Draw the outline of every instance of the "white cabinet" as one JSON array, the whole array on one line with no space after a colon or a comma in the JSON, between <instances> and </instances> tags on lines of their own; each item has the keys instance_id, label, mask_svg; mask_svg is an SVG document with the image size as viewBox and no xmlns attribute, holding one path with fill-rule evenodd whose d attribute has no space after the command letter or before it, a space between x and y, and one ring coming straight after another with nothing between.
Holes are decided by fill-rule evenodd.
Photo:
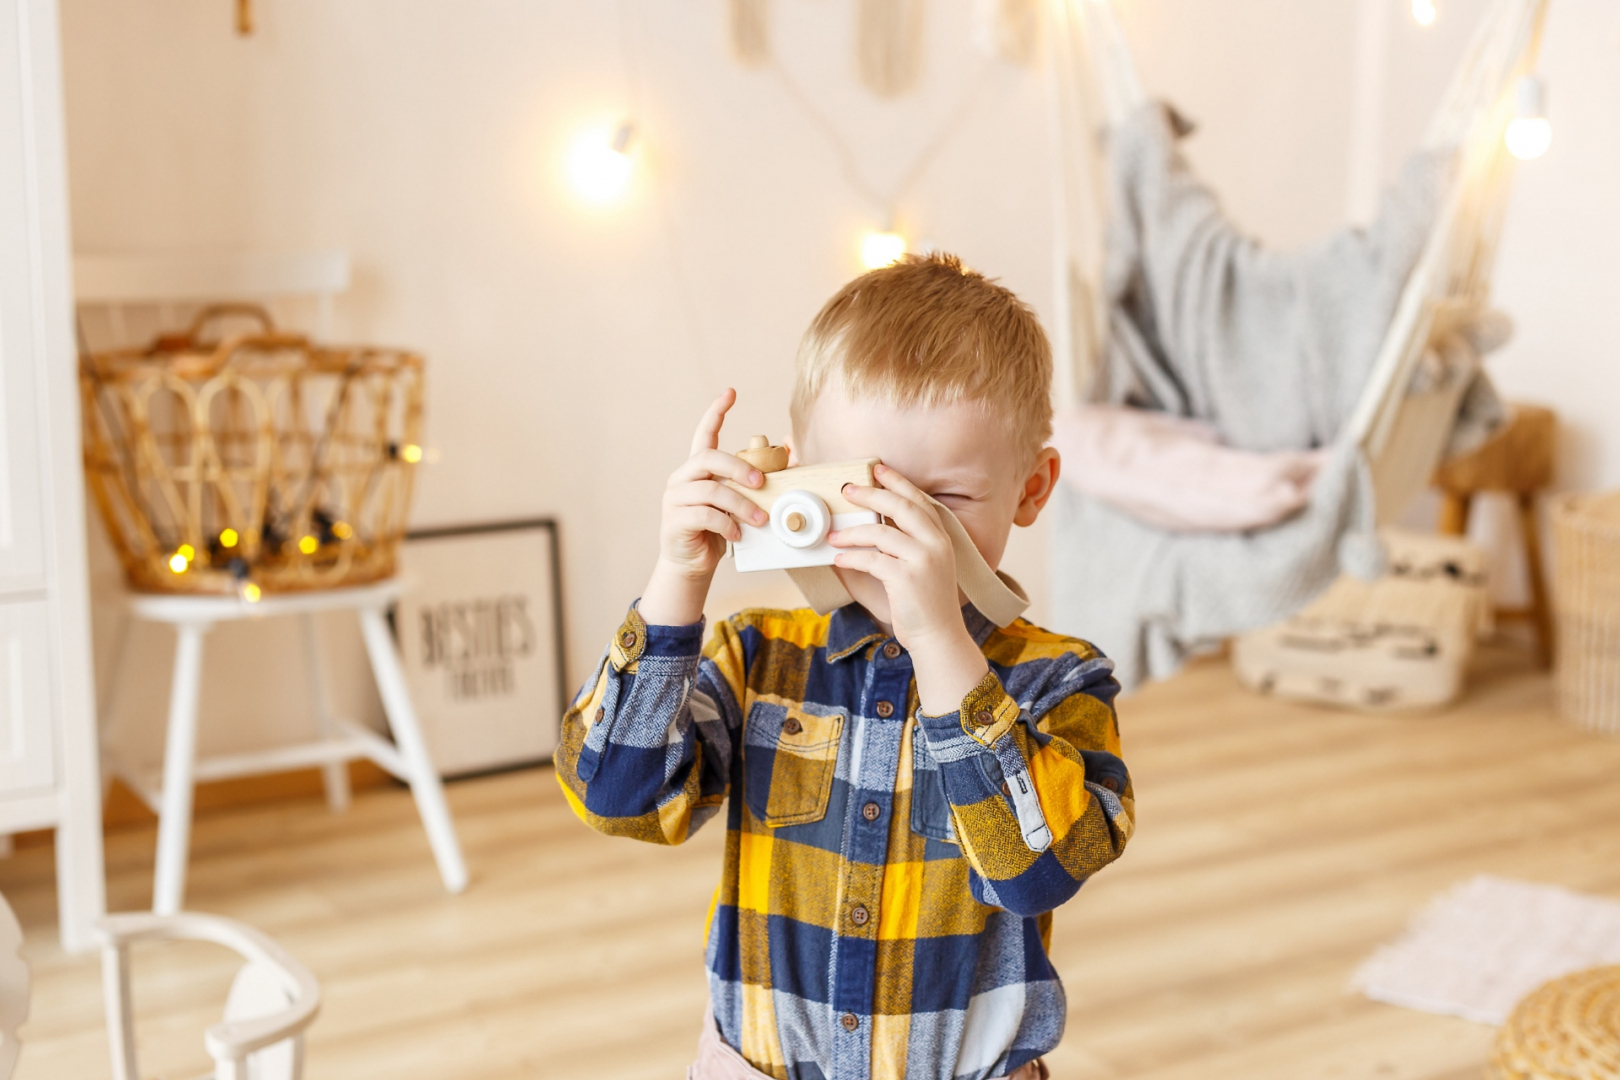
<instances>
[{"instance_id":1,"label":"white cabinet","mask_svg":"<svg viewBox=\"0 0 1620 1080\"><path fill-rule=\"evenodd\" d=\"M15 601L0 603L0 798L53 788L56 777L50 684L49 613L46 600Z\"/></svg>"},{"instance_id":2,"label":"white cabinet","mask_svg":"<svg viewBox=\"0 0 1620 1080\"><path fill-rule=\"evenodd\" d=\"M99 776L89 641L82 471L78 414L77 361L73 337L59 45L55 0L0 0L0 833L54 828L62 943L73 951L90 948L94 920L104 912Z\"/></svg>"},{"instance_id":3,"label":"white cabinet","mask_svg":"<svg viewBox=\"0 0 1620 1080\"><path fill-rule=\"evenodd\" d=\"M0 403L0 577L0 591L43 586L43 555L38 524L41 517L36 375L32 357L37 349L35 309L37 298L30 289L18 287L29 280L23 274L36 236L30 220L38 200L33 163L18 150L29 143L33 120L30 115L29 56L22 36L29 22L16 11L17 0L4 0L4 17L0 17L0 260L6 264L0 275Z\"/></svg>"}]
</instances>

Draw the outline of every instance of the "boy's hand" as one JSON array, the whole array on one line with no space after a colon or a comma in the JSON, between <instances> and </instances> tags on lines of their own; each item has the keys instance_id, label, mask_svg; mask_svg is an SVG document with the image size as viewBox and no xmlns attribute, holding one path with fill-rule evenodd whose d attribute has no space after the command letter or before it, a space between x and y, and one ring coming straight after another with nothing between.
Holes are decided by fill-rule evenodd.
<instances>
[{"instance_id":1,"label":"boy's hand","mask_svg":"<svg viewBox=\"0 0 1620 1080\"><path fill-rule=\"evenodd\" d=\"M742 459L717 449L724 417L737 398L734 390L728 389L711 404L694 433L690 457L670 477L662 501L659 558L638 607L644 621L653 625L685 625L698 622L712 575L724 554L726 541L741 539L740 520L753 525L765 525L769 516L745 497L719 481L726 478L751 489L763 485L762 474Z\"/></svg>"},{"instance_id":2,"label":"boy's hand","mask_svg":"<svg viewBox=\"0 0 1620 1080\"><path fill-rule=\"evenodd\" d=\"M880 514L891 523L857 526L832 532L827 541L835 547L857 549L839 551L835 565L867 573L881 582L887 592L894 635L911 653L924 710L934 716L958 710L963 697L980 682L989 666L967 630L961 610L954 549L935 508L913 484L891 468L879 464L873 471L878 487L846 486L843 493L851 503Z\"/></svg>"}]
</instances>

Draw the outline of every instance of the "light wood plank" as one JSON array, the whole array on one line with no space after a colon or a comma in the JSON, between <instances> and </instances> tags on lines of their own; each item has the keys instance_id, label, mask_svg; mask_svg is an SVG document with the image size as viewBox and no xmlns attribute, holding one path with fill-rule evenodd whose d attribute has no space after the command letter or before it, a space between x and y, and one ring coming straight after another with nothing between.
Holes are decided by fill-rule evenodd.
<instances>
[{"instance_id":1,"label":"light wood plank","mask_svg":"<svg viewBox=\"0 0 1620 1080\"><path fill-rule=\"evenodd\" d=\"M1140 800L1139 832L1125 856L1057 914L1053 952L1070 994L1069 1033L1050 1063L1058 1080L1355 1080L1462 1080L1479 1076L1492 1036L1487 1028L1370 1003L1345 988L1356 965L1438 891L1481 871L1620 895L1620 742L1582 733L1551 715L1549 682L1526 656L1495 648L1482 653L1472 696L1460 706L1427 715L1362 716L1258 698L1239 689L1224 663L1204 664L1121 703L1122 729ZM308 1042L310 1080L363 1076L504 1078L595 1075L634 1080L679 1076L690 1057L706 991L700 962L705 914L720 860L722 832L712 826L679 850L596 837L571 819L548 770L455 783L448 790L474 879L460 898L443 893L407 793L387 786L360 794L349 814L332 816L317 798L225 809L199 818L193 848L191 904L258 924L313 968L328 996ZM0 885L28 932L35 991L20 1080L109 1075L94 961L57 952L50 848L28 847L0 864ZM148 1077L184 1076L203 1070L200 1030L216 1017L232 972L226 955L200 945L137 952L137 1008ZM137 907L149 898L154 832L140 822L108 835L109 896L116 907Z\"/></svg>"}]
</instances>

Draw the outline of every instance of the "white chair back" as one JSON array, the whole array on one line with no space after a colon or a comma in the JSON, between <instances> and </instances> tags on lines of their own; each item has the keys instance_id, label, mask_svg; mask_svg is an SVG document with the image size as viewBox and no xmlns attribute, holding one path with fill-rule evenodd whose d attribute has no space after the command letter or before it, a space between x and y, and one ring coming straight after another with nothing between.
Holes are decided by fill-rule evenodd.
<instances>
[{"instance_id":1,"label":"white chair back","mask_svg":"<svg viewBox=\"0 0 1620 1080\"><path fill-rule=\"evenodd\" d=\"M319 341L331 339L334 298L348 288L352 274L349 256L343 251L309 251L305 252L242 252L167 254L75 254L74 286L83 346L96 349L142 344L159 331L172 331L190 321L190 312L206 304L235 301L265 304L278 316L278 322L304 326L304 320L288 319L276 307L300 301L314 304L307 327Z\"/></svg>"},{"instance_id":2,"label":"white chair back","mask_svg":"<svg viewBox=\"0 0 1620 1080\"><path fill-rule=\"evenodd\" d=\"M0 1080L6 1080L13 1074L20 1049L18 1030L28 1017L31 987L30 969L20 953L23 937L21 927L8 903L0 896Z\"/></svg>"},{"instance_id":3,"label":"white chair back","mask_svg":"<svg viewBox=\"0 0 1620 1080\"><path fill-rule=\"evenodd\" d=\"M229 948L248 961L234 979L222 1021L206 1029L204 1044L215 1065L213 1080L298 1080L302 1073L303 1033L319 1012L320 986L308 969L263 933L244 924L217 916L189 913L166 916L144 913L109 915L99 923L103 944L103 984L114 1080L138 1080L131 986L130 946L138 942L180 940L207 941Z\"/></svg>"}]
</instances>

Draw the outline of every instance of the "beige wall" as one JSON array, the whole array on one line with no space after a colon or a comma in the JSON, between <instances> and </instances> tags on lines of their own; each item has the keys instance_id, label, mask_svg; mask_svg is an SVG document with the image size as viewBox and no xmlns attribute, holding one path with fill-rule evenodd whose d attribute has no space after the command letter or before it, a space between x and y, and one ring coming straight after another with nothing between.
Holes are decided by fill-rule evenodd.
<instances>
[{"instance_id":1,"label":"beige wall","mask_svg":"<svg viewBox=\"0 0 1620 1080\"><path fill-rule=\"evenodd\" d=\"M845 180L834 145L773 73L743 71L725 53L719 0L573 0L259 0L260 32L238 40L224 0L63 0L74 229L79 250L345 247L356 260L356 287L338 305L339 336L412 345L430 357L430 441L442 458L424 473L414 521L426 525L555 513L563 521L572 682L580 679L651 565L661 479L683 454L695 416L721 386L736 385L742 395L731 437L784 429L790 359L798 335L823 298L854 273L857 237L884 214ZM956 251L1046 309L1049 303L1047 144L1041 74L985 59L972 46L970 0L931 3L929 55L919 92L888 104L857 88L851 64L852 3L773 0L780 62L844 139L866 186L890 193L973 87L975 96L918 182L899 199L900 222L914 238ZM1576 486L1620 485L1620 364L1613 358L1620 280L1620 58L1613 6L1598 0L1555 0L1545 55L1556 134L1552 154L1524 169L1505 241L1501 302L1520 321L1521 337L1494 366L1510 393L1552 403L1570 420L1565 475ZM1296 245L1338 223L1344 207L1357 0L1131 0L1126 19L1150 88L1173 95L1203 126L1191 149L1246 226L1277 243ZM1418 136L1482 0L1441 0L1441 23L1423 32L1395 4L1382 146L1386 175ZM632 197L612 209L582 210L561 184L560 158L579 124L635 118L645 154ZM216 703L243 711L242 723L204 733L214 745L250 743L272 722L297 671L266 677L249 661L259 629L221 666ZM139 648L130 690L143 715L160 707L165 644L153 638ZM1043 538L1024 536L1012 554L1014 569L1038 591L1044 582ZM733 603L750 584L723 577L717 603ZM348 678L345 693L363 711L367 698Z\"/></svg>"}]
</instances>

